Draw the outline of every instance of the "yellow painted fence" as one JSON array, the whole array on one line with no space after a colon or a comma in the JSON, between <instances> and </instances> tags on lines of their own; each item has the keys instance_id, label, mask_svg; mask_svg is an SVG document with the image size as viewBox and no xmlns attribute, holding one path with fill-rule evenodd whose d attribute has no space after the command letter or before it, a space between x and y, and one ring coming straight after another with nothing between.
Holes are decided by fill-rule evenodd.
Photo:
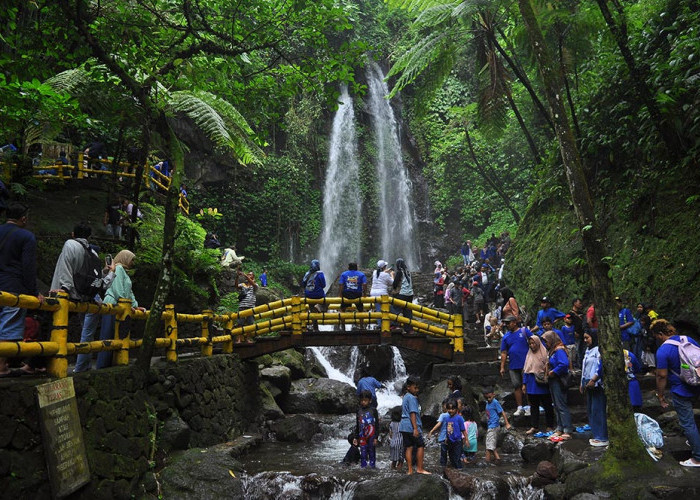
<instances>
[{"instance_id":1,"label":"yellow painted fence","mask_svg":"<svg viewBox=\"0 0 700 500\"><path fill-rule=\"evenodd\" d=\"M212 356L214 344L220 344L224 353L232 353L234 343L251 342L257 337L284 330L300 336L313 323L326 325L353 324L367 325L371 322L381 321L380 332L389 333L392 322L412 327L415 332L450 339L455 354L464 354L462 316L448 314L387 296L362 298L351 300L338 298L310 299L294 296L241 311L219 314L207 310L194 314L176 313L173 305L167 305L162 315L165 336L156 339L155 347L166 351L166 360L174 362L178 357L178 348L198 346L203 356ZM69 300L67 294L60 292L56 298L48 298L42 303L34 296L0 292L0 306L14 307L52 312L51 334L49 341L13 342L0 342L0 357L22 357L49 356L48 371L54 377L67 377L67 355L106 351L114 351L114 365L128 365L130 351L141 346L142 340L132 340L128 331L122 339L119 330L121 324L129 317L133 320L146 320L151 313L132 309L129 299L120 299L117 305L82 303ZM70 313L93 313L116 316L114 340L80 343L68 342L68 321ZM195 323L201 325L199 337L178 338L178 326L182 323ZM380 311L359 312L353 307L352 312L343 312L339 309L361 301L365 309L374 309L376 303L380 305ZM391 304L400 309L411 309L413 319L389 312ZM316 305L324 305L329 312L315 312ZM238 325L251 316L254 324ZM212 325L218 325L218 331L213 331Z\"/></svg>"}]
</instances>

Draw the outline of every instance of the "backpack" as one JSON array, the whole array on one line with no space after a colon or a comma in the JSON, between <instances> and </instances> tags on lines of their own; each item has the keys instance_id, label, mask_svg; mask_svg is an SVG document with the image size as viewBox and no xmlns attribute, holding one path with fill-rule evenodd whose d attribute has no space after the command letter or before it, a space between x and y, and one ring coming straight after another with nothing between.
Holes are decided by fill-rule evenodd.
<instances>
[{"instance_id":1,"label":"backpack","mask_svg":"<svg viewBox=\"0 0 700 500\"><path fill-rule=\"evenodd\" d=\"M308 292L313 292L316 288L315 277L316 279L317 272L313 272L315 273L310 274L307 279L305 285L305 290Z\"/></svg>"},{"instance_id":2,"label":"backpack","mask_svg":"<svg viewBox=\"0 0 700 500\"><path fill-rule=\"evenodd\" d=\"M681 379L683 383L693 386L700 386L700 348L688 341L687 336L680 336L680 342L669 339L663 343L677 346L680 360L680 373L672 372Z\"/></svg>"},{"instance_id":3,"label":"backpack","mask_svg":"<svg viewBox=\"0 0 700 500\"><path fill-rule=\"evenodd\" d=\"M82 246L85 251L84 257L81 262L80 266L75 273L73 278L75 290L78 296L84 300L91 301L98 294L102 292L102 288L100 285L102 263L96 253L86 244L76 239L76 241Z\"/></svg>"}]
</instances>

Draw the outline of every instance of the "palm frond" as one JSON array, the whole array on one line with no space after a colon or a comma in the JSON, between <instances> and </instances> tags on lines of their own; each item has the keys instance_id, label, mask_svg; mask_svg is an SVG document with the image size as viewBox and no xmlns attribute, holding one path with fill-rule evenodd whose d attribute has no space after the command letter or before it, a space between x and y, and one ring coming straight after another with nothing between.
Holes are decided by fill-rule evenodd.
<instances>
[{"instance_id":1,"label":"palm frond","mask_svg":"<svg viewBox=\"0 0 700 500\"><path fill-rule=\"evenodd\" d=\"M453 11L454 7L452 2L430 7L419 14L415 21L416 27L435 27L453 18Z\"/></svg>"},{"instance_id":2,"label":"palm frond","mask_svg":"<svg viewBox=\"0 0 700 500\"><path fill-rule=\"evenodd\" d=\"M399 91L414 81L418 75L424 71L432 61L437 60L441 53L449 44L448 32L433 32L421 40L412 48L401 56L394 64L387 75L387 79L400 73L400 75L388 97L392 97Z\"/></svg>"},{"instance_id":3,"label":"palm frond","mask_svg":"<svg viewBox=\"0 0 700 500\"><path fill-rule=\"evenodd\" d=\"M185 114L218 146L230 149L241 164L261 163L264 153L252 139L254 132L242 116L230 103L207 92L197 92L177 91L170 94L169 106L173 112L180 112Z\"/></svg>"}]
</instances>

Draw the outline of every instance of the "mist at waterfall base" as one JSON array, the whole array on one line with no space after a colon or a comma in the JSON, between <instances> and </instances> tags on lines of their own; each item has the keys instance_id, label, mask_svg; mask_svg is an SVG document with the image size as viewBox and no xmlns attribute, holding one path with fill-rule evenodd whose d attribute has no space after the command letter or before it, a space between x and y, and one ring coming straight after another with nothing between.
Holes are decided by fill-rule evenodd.
<instances>
[{"instance_id":1,"label":"mist at waterfall base","mask_svg":"<svg viewBox=\"0 0 700 500\"><path fill-rule=\"evenodd\" d=\"M389 101L385 96L389 93L381 68L372 60L367 68L368 94L367 108L370 114L376 153L374 160L376 170L379 214L378 229L380 237L380 257L391 262L400 257L404 259L411 270L420 265L414 231L416 219L412 204L412 187L403 161L398 122ZM358 159L358 147L353 102L346 85L342 85L339 106L333 120L324 193L322 232L318 255L329 286L346 267L348 262L359 262L362 249L361 244L360 167Z\"/></svg>"},{"instance_id":2,"label":"mist at waterfall base","mask_svg":"<svg viewBox=\"0 0 700 500\"><path fill-rule=\"evenodd\" d=\"M348 465L340 463L350 447L346 436L355 427L355 413L344 415L313 415L321 424L321 436L308 443L265 442L242 458L247 473L243 478L245 498L256 499L300 499L309 497L305 494L307 481L313 488L321 481L327 494L321 497L336 500L352 500L358 483L367 479L401 474L405 474L405 467L399 471L392 470L390 466L388 437L380 436L384 438L382 445L377 447L377 469L361 469L358 464ZM347 383L355 387L354 375L358 365L362 363L362 355L359 347L310 347L317 360L326 370L329 378ZM392 363L391 380L384 381L385 388L377 391L379 419L388 418L388 413L393 407L401 405L402 399L400 392L407 376L405 365L398 348L392 346ZM522 470L520 461L511 465L507 464L480 469L490 473L502 475L510 487L509 500L540 500L544 497L542 491L532 489L524 476L532 474L532 470ZM477 478L471 500L500 499L494 482L488 477L479 478L479 470L470 470ZM440 474L439 457L439 446L434 438L426 442L426 468L434 473ZM463 499L449 487L449 499L454 500ZM346 360L341 367L335 366L332 360L340 358Z\"/></svg>"}]
</instances>

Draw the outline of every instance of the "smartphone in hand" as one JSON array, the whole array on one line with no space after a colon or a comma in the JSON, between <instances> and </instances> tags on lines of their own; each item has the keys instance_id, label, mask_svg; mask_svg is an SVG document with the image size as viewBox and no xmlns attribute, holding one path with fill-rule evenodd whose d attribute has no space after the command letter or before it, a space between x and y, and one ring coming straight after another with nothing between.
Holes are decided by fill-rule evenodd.
<instances>
[{"instance_id":1,"label":"smartphone in hand","mask_svg":"<svg viewBox=\"0 0 700 500\"><path fill-rule=\"evenodd\" d=\"M113 259L111 255L109 253L105 258L105 262L107 267L111 266L113 261Z\"/></svg>"}]
</instances>

